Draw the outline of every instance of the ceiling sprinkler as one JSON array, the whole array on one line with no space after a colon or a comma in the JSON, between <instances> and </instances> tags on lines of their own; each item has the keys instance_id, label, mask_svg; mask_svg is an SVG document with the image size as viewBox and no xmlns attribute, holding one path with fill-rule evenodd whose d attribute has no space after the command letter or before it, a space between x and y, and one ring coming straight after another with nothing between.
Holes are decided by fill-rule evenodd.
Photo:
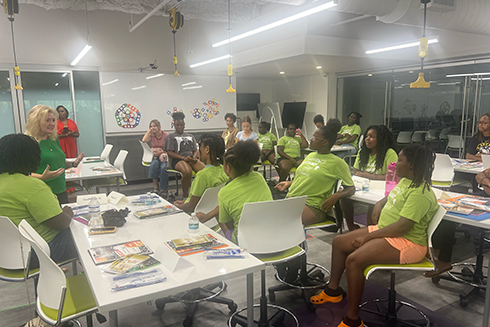
<instances>
[{"instance_id":1,"label":"ceiling sprinkler","mask_svg":"<svg viewBox=\"0 0 490 327\"><path fill-rule=\"evenodd\" d=\"M154 62L149 64L149 66L145 67L141 67L137 69L139 70L137 71L142 72L148 69L154 69L152 70L158 69L158 66L157 61L155 58Z\"/></svg>"}]
</instances>

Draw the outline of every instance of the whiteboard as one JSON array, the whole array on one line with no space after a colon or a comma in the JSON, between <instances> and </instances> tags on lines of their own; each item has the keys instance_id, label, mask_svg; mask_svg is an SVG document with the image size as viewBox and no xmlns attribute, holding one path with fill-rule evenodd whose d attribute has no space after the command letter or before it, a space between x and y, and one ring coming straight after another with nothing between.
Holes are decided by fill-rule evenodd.
<instances>
[{"instance_id":1,"label":"whiteboard","mask_svg":"<svg viewBox=\"0 0 490 327\"><path fill-rule=\"evenodd\" d=\"M229 112L236 114L236 93L225 93L229 85L227 76L213 76L183 75L179 76L165 75L147 80L147 77L155 75L155 72L140 73L101 72L101 87L104 106L104 113L106 133L144 132L148 131L150 120L157 119L161 122L162 130L173 131L171 114L176 111L182 111L185 115L186 130L226 129L224 115Z\"/></svg>"}]
</instances>

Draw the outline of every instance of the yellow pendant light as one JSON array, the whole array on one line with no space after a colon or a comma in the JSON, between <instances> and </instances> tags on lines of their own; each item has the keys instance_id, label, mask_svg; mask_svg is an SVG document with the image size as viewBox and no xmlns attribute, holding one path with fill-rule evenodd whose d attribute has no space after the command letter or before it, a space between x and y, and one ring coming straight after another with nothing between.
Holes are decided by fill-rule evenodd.
<instances>
[{"instance_id":1,"label":"yellow pendant light","mask_svg":"<svg viewBox=\"0 0 490 327\"><path fill-rule=\"evenodd\" d=\"M426 36L426 18L427 4L431 0L420 0L424 5L424 20L423 35L419 43L419 56L421 59L421 70L416 81L410 84L410 88L430 88L430 82L425 81L424 77L423 66L424 60L428 53L428 40Z\"/></svg>"}]
</instances>

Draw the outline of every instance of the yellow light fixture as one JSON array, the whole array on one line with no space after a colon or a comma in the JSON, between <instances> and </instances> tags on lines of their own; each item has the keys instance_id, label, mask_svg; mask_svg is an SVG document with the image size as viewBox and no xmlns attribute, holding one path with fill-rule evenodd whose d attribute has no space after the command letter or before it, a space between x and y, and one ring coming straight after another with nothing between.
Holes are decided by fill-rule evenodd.
<instances>
[{"instance_id":1,"label":"yellow light fixture","mask_svg":"<svg viewBox=\"0 0 490 327\"><path fill-rule=\"evenodd\" d=\"M419 56L421 59L421 70L416 81L410 84L410 88L430 88L430 82L425 81L424 77L423 66L424 60L428 53L428 40L426 36L426 20L427 4L431 0L420 0L424 5L424 20L423 35L420 40L419 49Z\"/></svg>"}]
</instances>

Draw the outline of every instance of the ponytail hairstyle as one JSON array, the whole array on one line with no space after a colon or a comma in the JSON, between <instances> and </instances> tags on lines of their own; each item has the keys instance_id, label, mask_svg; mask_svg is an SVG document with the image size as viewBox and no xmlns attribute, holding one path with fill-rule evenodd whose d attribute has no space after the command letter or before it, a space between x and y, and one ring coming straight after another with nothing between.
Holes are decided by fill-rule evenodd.
<instances>
[{"instance_id":1,"label":"ponytail hairstyle","mask_svg":"<svg viewBox=\"0 0 490 327\"><path fill-rule=\"evenodd\" d=\"M254 164L257 163L260 157L260 151L258 146L256 142L252 140L248 140L246 141L241 141L237 142L234 146L226 151L225 156L225 163L231 166L235 170L237 177L245 174L252 170Z\"/></svg>"},{"instance_id":2,"label":"ponytail hairstyle","mask_svg":"<svg viewBox=\"0 0 490 327\"><path fill-rule=\"evenodd\" d=\"M245 122L250 124L250 131L254 131L252 129L252 123L251 119L249 115L245 115L241 120L241 123L244 123Z\"/></svg>"},{"instance_id":3,"label":"ponytail hairstyle","mask_svg":"<svg viewBox=\"0 0 490 327\"><path fill-rule=\"evenodd\" d=\"M209 155L211 159L211 163L216 166L218 165L222 165L224 161L225 145L223 138L215 134L206 133L202 135L198 142L200 148L207 146L209 147Z\"/></svg>"},{"instance_id":4,"label":"ponytail hairstyle","mask_svg":"<svg viewBox=\"0 0 490 327\"><path fill-rule=\"evenodd\" d=\"M421 145L411 144L402 149L404 157L405 156L412 167L413 175L414 177L409 187L412 188L416 188L423 184L424 184L424 189L430 190L431 180L432 173L434 168L434 164L436 156L433 150Z\"/></svg>"},{"instance_id":5,"label":"ponytail hairstyle","mask_svg":"<svg viewBox=\"0 0 490 327\"><path fill-rule=\"evenodd\" d=\"M382 169L386 155L386 153L390 148L398 153L398 145L393 135L389 129L384 125L370 125L366 130L364 134L364 140L366 139L366 136L369 130L375 130L377 134L377 150L376 155L375 170L379 171ZM366 168L371 152L366 145L364 141L360 150L359 159L359 170L363 172Z\"/></svg>"},{"instance_id":6,"label":"ponytail hairstyle","mask_svg":"<svg viewBox=\"0 0 490 327\"><path fill-rule=\"evenodd\" d=\"M478 137L479 142L482 142L483 140L483 135L479 130L479 128L477 133L476 134L477 139ZM480 118L484 117L482 116L488 116L486 117L490 119L490 113L487 113L483 114Z\"/></svg>"},{"instance_id":7,"label":"ponytail hairstyle","mask_svg":"<svg viewBox=\"0 0 490 327\"><path fill-rule=\"evenodd\" d=\"M335 118L330 118L326 125L319 128L322 134L323 138L324 138L328 141L329 147L329 151L336 142L337 140L337 135L341 128L341 121Z\"/></svg>"}]
</instances>

